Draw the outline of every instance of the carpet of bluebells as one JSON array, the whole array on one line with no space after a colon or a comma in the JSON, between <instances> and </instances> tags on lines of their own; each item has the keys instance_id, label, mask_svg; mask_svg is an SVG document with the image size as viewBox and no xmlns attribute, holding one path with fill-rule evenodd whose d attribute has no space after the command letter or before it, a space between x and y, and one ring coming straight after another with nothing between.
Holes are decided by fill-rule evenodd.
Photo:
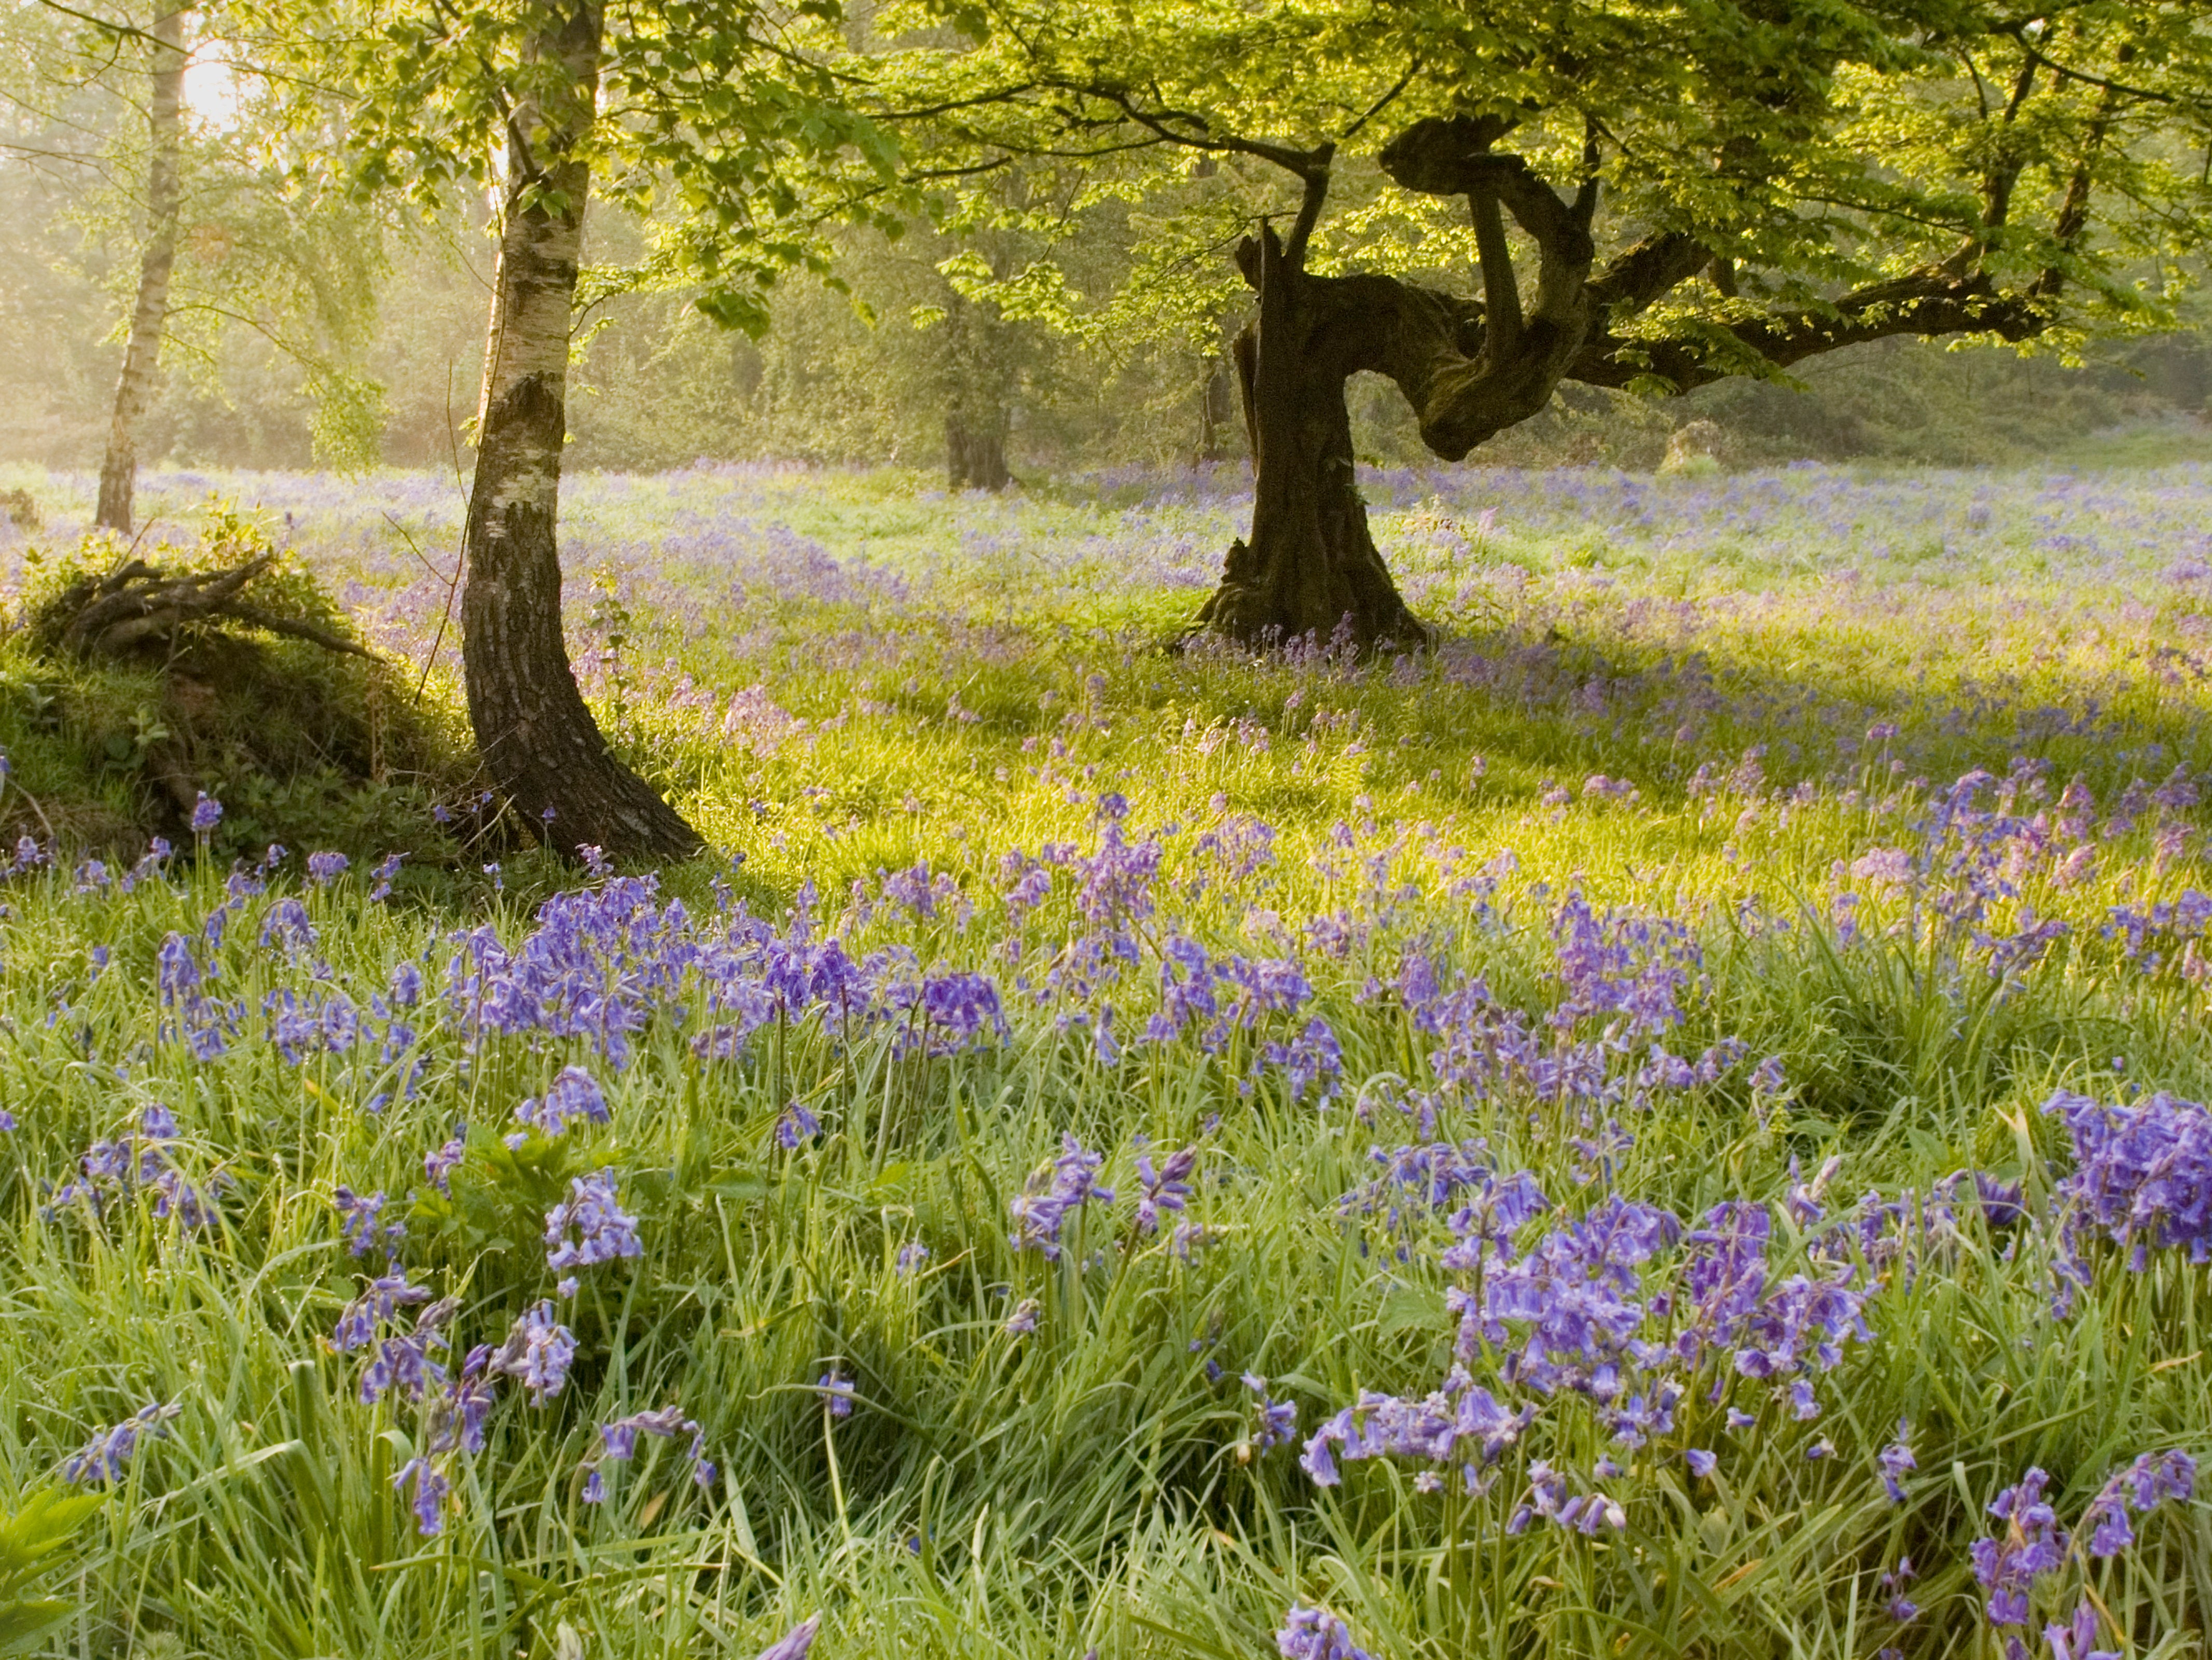
<instances>
[{"instance_id":1,"label":"carpet of bluebells","mask_svg":"<svg viewBox=\"0 0 2212 1660\"><path fill-rule=\"evenodd\" d=\"M1259 658L1201 643L1166 649L1245 509L1231 476L1099 477L1004 500L944 497L903 477L732 468L574 484L573 647L610 735L714 840L712 856L659 873L470 848L448 823L399 848L259 848L207 799L189 844L107 860L27 836L0 890L1 1500L64 1483L102 1496L52 1651L82 1656L1281 1656L1294 1660L1527 1655L2122 1657L2202 1653L2212 1599L2212 868L2207 867L2212 473L2180 466L2130 472L1863 475L1819 468L1702 479L1485 471L1370 479L1379 538L1437 636L1434 649L1361 661L1319 641ZM389 649L451 699L449 483L167 477L147 486L183 520L210 489L262 504ZM37 478L64 537L85 482ZM25 739L9 788L53 788Z\"/></svg>"}]
</instances>

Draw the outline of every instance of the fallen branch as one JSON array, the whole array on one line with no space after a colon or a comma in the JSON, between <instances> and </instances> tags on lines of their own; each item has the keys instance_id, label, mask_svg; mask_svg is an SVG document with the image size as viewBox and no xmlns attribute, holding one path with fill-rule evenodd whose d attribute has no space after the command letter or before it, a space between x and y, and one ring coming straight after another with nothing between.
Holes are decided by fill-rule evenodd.
<instances>
[{"instance_id":1,"label":"fallen branch","mask_svg":"<svg viewBox=\"0 0 2212 1660\"><path fill-rule=\"evenodd\" d=\"M82 657L125 655L150 645L173 646L178 631L190 625L226 622L307 642L326 649L377 660L374 652L319 623L274 613L240 597L246 587L273 567L274 556L265 553L226 569L183 575L163 571L134 557L102 577L75 583L44 608L38 631L60 648Z\"/></svg>"}]
</instances>

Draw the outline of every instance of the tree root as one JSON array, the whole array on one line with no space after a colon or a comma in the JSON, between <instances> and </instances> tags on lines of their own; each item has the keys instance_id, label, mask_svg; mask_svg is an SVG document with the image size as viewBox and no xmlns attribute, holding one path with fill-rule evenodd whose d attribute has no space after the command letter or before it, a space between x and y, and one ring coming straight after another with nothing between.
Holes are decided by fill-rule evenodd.
<instances>
[{"instance_id":1,"label":"tree root","mask_svg":"<svg viewBox=\"0 0 2212 1660\"><path fill-rule=\"evenodd\" d=\"M240 597L245 588L274 565L274 555L264 553L228 569L194 574L167 573L134 557L102 577L82 579L41 607L33 628L52 648L83 658L124 658L173 650L179 631L192 624L232 623L308 642L328 650L380 661L366 648L314 623L278 615Z\"/></svg>"}]
</instances>

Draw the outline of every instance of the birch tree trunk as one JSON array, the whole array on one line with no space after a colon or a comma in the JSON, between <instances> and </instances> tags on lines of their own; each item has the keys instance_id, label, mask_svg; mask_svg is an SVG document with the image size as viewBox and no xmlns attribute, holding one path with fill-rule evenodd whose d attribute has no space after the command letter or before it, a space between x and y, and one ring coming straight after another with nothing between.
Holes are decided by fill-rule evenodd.
<instances>
[{"instance_id":1,"label":"birch tree trunk","mask_svg":"<svg viewBox=\"0 0 2212 1660\"><path fill-rule=\"evenodd\" d=\"M611 752L576 684L562 635L561 578L556 532L568 362L590 167L581 149L593 119L603 30L603 0L570 0L546 7L529 53L538 66L559 66L559 75L537 82L552 89L519 103L508 124L508 166L480 411L477 461L465 534L462 613L465 679L473 733L495 782L561 852L592 845L617 858L683 857L702 848L698 833Z\"/></svg>"},{"instance_id":2,"label":"birch tree trunk","mask_svg":"<svg viewBox=\"0 0 2212 1660\"><path fill-rule=\"evenodd\" d=\"M149 156L147 180L148 223L138 288L100 479L96 524L126 536L133 527L137 430L151 398L166 319L168 289L176 254L181 185L180 167L185 10L165 11L152 24L150 52Z\"/></svg>"}]
</instances>

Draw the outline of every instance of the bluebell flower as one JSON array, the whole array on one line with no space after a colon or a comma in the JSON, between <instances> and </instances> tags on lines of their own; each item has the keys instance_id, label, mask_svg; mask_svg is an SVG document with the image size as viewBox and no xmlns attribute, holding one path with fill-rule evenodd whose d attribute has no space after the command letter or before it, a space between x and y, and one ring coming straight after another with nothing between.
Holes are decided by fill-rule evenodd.
<instances>
[{"instance_id":1,"label":"bluebell flower","mask_svg":"<svg viewBox=\"0 0 2212 1660\"><path fill-rule=\"evenodd\" d=\"M1036 1330L1040 1308L1038 1302L1033 1298L1024 1298L1020 1302L1006 1322L1004 1329L1007 1335L1017 1336L1030 1335Z\"/></svg>"},{"instance_id":2,"label":"bluebell flower","mask_svg":"<svg viewBox=\"0 0 2212 1660\"><path fill-rule=\"evenodd\" d=\"M563 1135L570 1123L580 1120L601 1125L610 1122L610 1109L599 1084L588 1072L574 1065L564 1067L550 1085L543 1099L527 1098L514 1109L514 1119L551 1138Z\"/></svg>"},{"instance_id":3,"label":"bluebell flower","mask_svg":"<svg viewBox=\"0 0 2212 1660\"><path fill-rule=\"evenodd\" d=\"M407 1236L404 1219L397 1219L387 1224L380 1219L387 1201L382 1190L363 1195L342 1184L334 1189L333 1203L345 1225L349 1252L355 1256L364 1256L381 1243L387 1253L395 1256Z\"/></svg>"},{"instance_id":4,"label":"bluebell flower","mask_svg":"<svg viewBox=\"0 0 2212 1660\"><path fill-rule=\"evenodd\" d=\"M483 1451L489 1415L496 1402L490 1380L497 1352L489 1345L473 1346L445 1391L434 1402L428 1432L428 1444L431 1452L460 1451L472 1455Z\"/></svg>"},{"instance_id":5,"label":"bluebell flower","mask_svg":"<svg viewBox=\"0 0 2212 1660\"><path fill-rule=\"evenodd\" d=\"M896 1271L902 1276L912 1274L927 1262L931 1254L929 1245L919 1240L910 1240L901 1246L896 1255L895 1264Z\"/></svg>"},{"instance_id":6,"label":"bluebell flower","mask_svg":"<svg viewBox=\"0 0 2212 1660\"><path fill-rule=\"evenodd\" d=\"M326 886L345 873L350 865L347 855L340 852L327 851L311 854L307 860L307 872L309 881L317 888Z\"/></svg>"},{"instance_id":7,"label":"bluebell flower","mask_svg":"<svg viewBox=\"0 0 2212 1660\"><path fill-rule=\"evenodd\" d=\"M392 1320L398 1308L429 1302L431 1294L428 1288L411 1284L405 1271L396 1269L373 1280L341 1314L335 1329L331 1345L337 1353L349 1353L374 1341L379 1328Z\"/></svg>"},{"instance_id":8,"label":"bluebell flower","mask_svg":"<svg viewBox=\"0 0 2212 1660\"><path fill-rule=\"evenodd\" d=\"M210 797L204 792L199 792L189 820L190 827L196 836L205 836L210 834L220 823L223 812L221 801Z\"/></svg>"},{"instance_id":9,"label":"bluebell flower","mask_svg":"<svg viewBox=\"0 0 2212 1660\"><path fill-rule=\"evenodd\" d=\"M1905 1501L1906 1494L1900 1481L1904 1475L1917 1469L1917 1462L1909 1444L1910 1423L1901 1420L1897 1429L1897 1439L1876 1455L1885 1490L1892 1503L1901 1504Z\"/></svg>"},{"instance_id":10,"label":"bluebell flower","mask_svg":"<svg viewBox=\"0 0 2212 1660\"><path fill-rule=\"evenodd\" d=\"M520 1317L491 1364L494 1370L520 1380L531 1393L533 1405L542 1405L562 1391L577 1349L574 1335L557 1321L552 1302L541 1301Z\"/></svg>"},{"instance_id":11,"label":"bluebell flower","mask_svg":"<svg viewBox=\"0 0 2212 1660\"><path fill-rule=\"evenodd\" d=\"M402 1466L393 1477L392 1487L403 1489L411 1481L416 1488L412 1503L420 1535L434 1537L443 1530L443 1505L451 1488L449 1480L425 1458L418 1456Z\"/></svg>"},{"instance_id":12,"label":"bluebell flower","mask_svg":"<svg viewBox=\"0 0 2212 1660\"><path fill-rule=\"evenodd\" d=\"M2059 1568L2064 1559L2065 1535L2057 1528L2055 1513L2042 1496L2049 1477L2039 1468L2030 1468L2018 1485L2002 1491L1989 1507L1991 1514L2008 1523L2004 1538L1976 1540L1970 1549L1975 1576L1987 1594L1987 1618L1996 1627L2026 1625L2029 1615L2030 1595L2037 1579Z\"/></svg>"},{"instance_id":13,"label":"bluebell flower","mask_svg":"<svg viewBox=\"0 0 2212 1660\"><path fill-rule=\"evenodd\" d=\"M834 1366L816 1383L815 1388L823 1396L833 1418L845 1418L852 1414L857 1387L853 1381L843 1377L840 1370Z\"/></svg>"},{"instance_id":14,"label":"bluebell flower","mask_svg":"<svg viewBox=\"0 0 2212 1660\"><path fill-rule=\"evenodd\" d=\"M571 1179L568 1197L547 1213L544 1233L548 1268L556 1271L642 1255L642 1246L636 1232L635 1219L620 1209L614 1170L609 1167Z\"/></svg>"},{"instance_id":15,"label":"bluebell flower","mask_svg":"<svg viewBox=\"0 0 2212 1660\"><path fill-rule=\"evenodd\" d=\"M458 1310L458 1302L447 1298L422 1310L411 1332L385 1336L377 1341L376 1352L362 1373L358 1394L363 1404L374 1404L387 1394L396 1393L410 1402L420 1402L427 1392L447 1386L447 1376L443 1365L430 1359L432 1351L444 1351L448 1346L442 1329Z\"/></svg>"},{"instance_id":16,"label":"bluebell flower","mask_svg":"<svg viewBox=\"0 0 2212 1660\"><path fill-rule=\"evenodd\" d=\"M1114 1191L1099 1186L1095 1179L1103 1155L1084 1149L1073 1134L1064 1134L1062 1154L1032 1175L1023 1193L1010 1201L1009 1209L1017 1226L1009 1241L1016 1250L1037 1247L1048 1261L1059 1260L1062 1229L1070 1212L1085 1203L1111 1204Z\"/></svg>"},{"instance_id":17,"label":"bluebell flower","mask_svg":"<svg viewBox=\"0 0 2212 1660\"><path fill-rule=\"evenodd\" d=\"M2046 1627L2045 1635L2051 1651L2052 1660L2121 1660L2118 1650L2099 1650L2094 1646L2100 1627L2100 1617L2095 1603L2085 1599L2078 1604L2071 1619L2063 1625L2054 1623Z\"/></svg>"},{"instance_id":18,"label":"bluebell flower","mask_svg":"<svg viewBox=\"0 0 2212 1660\"><path fill-rule=\"evenodd\" d=\"M2106 1107L2085 1096L2059 1091L2043 1110L2063 1119L2072 1144L2077 1170L2059 1184L2056 1195L2065 1209L2061 1303L2071 1303L2069 1285L2084 1281L2077 1246L2091 1229L2100 1229L2129 1251L2129 1267L2142 1270L2152 1250L2184 1249L2193 1263L2212 1262L2212 1116L2202 1106L2160 1092L2131 1105Z\"/></svg>"},{"instance_id":19,"label":"bluebell flower","mask_svg":"<svg viewBox=\"0 0 2212 1660\"><path fill-rule=\"evenodd\" d=\"M373 885L367 897L368 903L380 903L388 898L404 860L403 854L392 853L372 868L371 875Z\"/></svg>"},{"instance_id":20,"label":"bluebell flower","mask_svg":"<svg viewBox=\"0 0 2212 1660\"><path fill-rule=\"evenodd\" d=\"M1698 1479L1707 1479L1712 1476L1717 1468L1717 1459L1715 1454L1706 1450L1692 1448L1685 1452L1686 1462L1692 1475Z\"/></svg>"},{"instance_id":21,"label":"bluebell flower","mask_svg":"<svg viewBox=\"0 0 2212 1660\"><path fill-rule=\"evenodd\" d=\"M775 1128L775 1138L778 1145L787 1150L792 1150L817 1134L820 1129L819 1121L812 1112L799 1102L793 1100L779 1116Z\"/></svg>"},{"instance_id":22,"label":"bluebell flower","mask_svg":"<svg viewBox=\"0 0 2212 1660\"><path fill-rule=\"evenodd\" d=\"M65 1480L81 1485L97 1481L113 1482L143 1438L167 1435L166 1423L181 1412L181 1402L150 1403L113 1426L94 1435L82 1449L64 1462L62 1473Z\"/></svg>"},{"instance_id":23,"label":"bluebell flower","mask_svg":"<svg viewBox=\"0 0 2212 1660\"><path fill-rule=\"evenodd\" d=\"M1248 1371L1242 1376L1242 1382L1255 1395L1254 1408L1258 1424L1252 1438L1255 1450L1263 1454L1278 1445L1286 1444L1295 1438L1298 1408L1295 1402L1278 1402L1268 1396L1267 1378Z\"/></svg>"},{"instance_id":24,"label":"bluebell flower","mask_svg":"<svg viewBox=\"0 0 2212 1660\"><path fill-rule=\"evenodd\" d=\"M1278 1651L1284 1660L1375 1660L1374 1657L1352 1643L1349 1628L1337 1617L1321 1608L1293 1607L1277 1635Z\"/></svg>"},{"instance_id":25,"label":"bluebell flower","mask_svg":"<svg viewBox=\"0 0 2212 1660\"><path fill-rule=\"evenodd\" d=\"M1139 1156L1135 1162L1141 1191L1135 1215L1139 1230L1149 1236L1158 1230L1161 1212L1182 1213L1191 1187L1186 1180L1194 1167L1199 1149L1194 1146L1181 1149L1156 1167L1149 1154Z\"/></svg>"},{"instance_id":26,"label":"bluebell flower","mask_svg":"<svg viewBox=\"0 0 2212 1660\"><path fill-rule=\"evenodd\" d=\"M453 1135L439 1147L424 1157L425 1177L442 1194L451 1197L450 1174L462 1161L465 1154L466 1126L465 1122L456 1125Z\"/></svg>"},{"instance_id":27,"label":"bluebell flower","mask_svg":"<svg viewBox=\"0 0 2212 1660\"><path fill-rule=\"evenodd\" d=\"M758 1656L757 1660L805 1660L819 1627L820 1617L817 1614L799 1623Z\"/></svg>"}]
</instances>

